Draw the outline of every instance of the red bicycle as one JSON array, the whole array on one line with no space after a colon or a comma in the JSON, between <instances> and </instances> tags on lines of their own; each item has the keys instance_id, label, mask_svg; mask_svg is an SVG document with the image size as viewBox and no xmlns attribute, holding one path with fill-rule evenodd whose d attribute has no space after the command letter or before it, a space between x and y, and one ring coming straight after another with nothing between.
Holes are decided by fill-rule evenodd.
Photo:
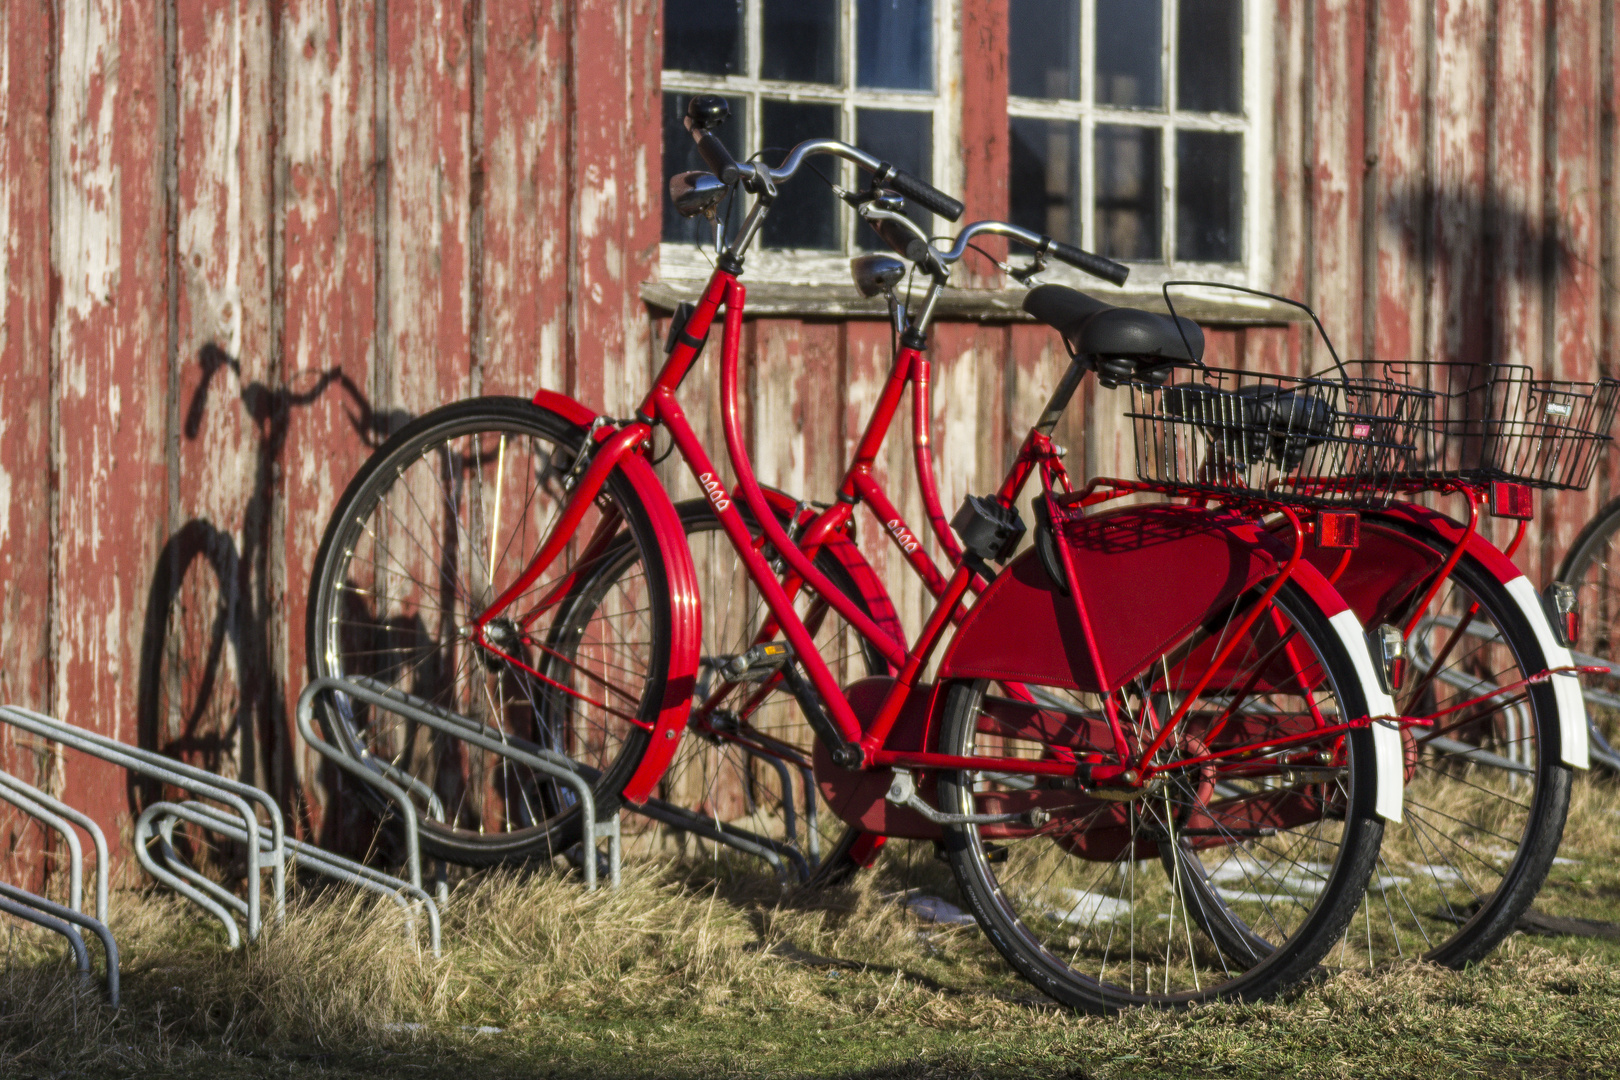
<instances>
[{"instance_id":1,"label":"red bicycle","mask_svg":"<svg viewBox=\"0 0 1620 1080\"><path fill-rule=\"evenodd\" d=\"M1051 440L1032 435L995 496L969 501L954 523L965 546L924 629L909 647L800 549L755 478L738 425L737 361L743 312L742 259L777 191L814 154L843 157L873 175L872 204L887 186L953 219L961 205L858 149L827 139L800 144L778 168L736 163L709 129L725 117L721 99L695 99L688 123L715 175L686 178L681 205L701 210L738 186L754 201L634 417L614 421L560 395L458 402L416 420L387 442L352 482L326 534L311 588L310 661L316 675L371 678L423 698L503 737L566 754L591 773L603 807L652 797L681 742L702 666L700 592L681 521L647 458L662 427L702 488L747 578L781 634L741 655L793 693L843 791L834 809L884 814L887 833L938 835L961 892L996 949L1048 994L1082 1008L1270 994L1304 977L1340 938L1373 869L1385 814L1399 810L1400 768L1381 767L1375 746L1398 737L1372 717L1392 713L1354 616L1304 556L1308 523L1284 503L1285 539L1233 509L1166 505L1081 513L1090 491L1071 492ZM338 697L324 720L356 757L438 800L444 819L426 824L423 846L471 863L552 853L578 836L578 812L551 783ZM722 309L721 414L736 485L733 493L696 435L675 395ZM1190 358L1174 321L1129 312L1090 354L1131 359L1134 373L1159 377ZM823 603L871 646L893 674L841 684L795 602ZM1016 498L1034 476L1061 525L1048 538L1065 593L1037 554L991 571L1017 541ZM1082 268L1109 269L1105 260L1021 230L994 228ZM901 355L919 356L932 311L926 301ZM1085 372L1078 360L1047 408L1060 413ZM1310 432L1311 444L1348 448L1348 432ZM962 615L975 575L992 582ZM954 254L915 252L944 272ZM939 652L938 681L922 676Z\"/></svg>"}]
</instances>

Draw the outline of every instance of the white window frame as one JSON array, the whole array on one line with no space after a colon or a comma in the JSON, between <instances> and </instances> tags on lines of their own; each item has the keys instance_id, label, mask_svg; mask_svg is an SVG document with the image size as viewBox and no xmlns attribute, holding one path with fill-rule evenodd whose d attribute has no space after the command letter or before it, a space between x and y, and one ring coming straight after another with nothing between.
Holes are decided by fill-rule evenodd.
<instances>
[{"instance_id":1,"label":"white window frame","mask_svg":"<svg viewBox=\"0 0 1620 1080\"><path fill-rule=\"evenodd\" d=\"M1274 197L1271 181L1272 45L1270 20L1263 15L1260 0L1242 0L1242 116L1184 112L1175 107L1179 0L1163 0L1161 75L1167 105L1158 109L1136 109L1094 104L1095 81L1096 0L1080 0L1080 96L1079 101L1008 97L1008 116L1079 123L1081 247L1096 249L1094 133L1097 123L1161 128L1161 261L1129 262L1132 272L1126 292L1153 290L1165 280L1196 278L1260 288L1270 283ZM1244 135L1241 263L1210 263L1175 260L1176 197L1175 130L1233 131ZM1082 283L1093 292L1100 283L1060 264L1053 264L1043 279Z\"/></svg>"},{"instance_id":2,"label":"white window frame","mask_svg":"<svg viewBox=\"0 0 1620 1080\"><path fill-rule=\"evenodd\" d=\"M963 169L959 134L961 80L960 37L956 18L957 0L934 0L934 88L933 92L856 88L855 0L840 0L840 29L843 54L842 86L756 79L763 53L763 0L743 0L744 12L743 75L720 76L664 69L659 93L715 93L747 98L746 130L739 142L750 154L762 146L762 99L833 104L840 106L845 141L854 142L856 109L867 107L932 113L933 124L931 184L949 193L960 190ZM849 284L849 258L862 252L854 243L855 215L844 203L837 202L839 234L846 246L842 251L766 249L756 241L747 254L749 280L788 284ZM713 270L713 250L694 243L664 242L660 244L660 277L670 281L701 281ZM841 167L835 181L846 186L858 183L855 166L827 157L814 160L823 173ZM822 183L807 170L793 179L793 185Z\"/></svg>"}]
</instances>

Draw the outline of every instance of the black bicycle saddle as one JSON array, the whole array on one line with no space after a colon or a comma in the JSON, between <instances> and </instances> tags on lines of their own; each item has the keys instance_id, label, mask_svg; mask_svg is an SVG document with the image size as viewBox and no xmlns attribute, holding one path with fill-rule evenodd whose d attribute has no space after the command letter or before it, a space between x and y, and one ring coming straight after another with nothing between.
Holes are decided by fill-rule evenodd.
<instances>
[{"instance_id":1,"label":"black bicycle saddle","mask_svg":"<svg viewBox=\"0 0 1620 1080\"><path fill-rule=\"evenodd\" d=\"M1029 291L1023 303L1024 310L1061 333L1077 357L1096 370L1104 384L1111 386L1124 378L1164 382L1171 368L1196 366L1204 351L1204 336L1197 324L1186 318L1164 316L1137 309L1118 307L1063 285L1046 284Z\"/></svg>"}]
</instances>

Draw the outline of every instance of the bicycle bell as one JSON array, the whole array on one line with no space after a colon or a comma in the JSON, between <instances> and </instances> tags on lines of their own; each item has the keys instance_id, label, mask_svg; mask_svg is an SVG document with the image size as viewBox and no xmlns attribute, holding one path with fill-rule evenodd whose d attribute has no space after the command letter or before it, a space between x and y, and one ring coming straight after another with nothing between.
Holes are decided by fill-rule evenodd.
<instances>
[{"instance_id":1,"label":"bicycle bell","mask_svg":"<svg viewBox=\"0 0 1620 1080\"><path fill-rule=\"evenodd\" d=\"M715 174L699 170L677 174L669 180L669 193L678 213L685 218L692 218L701 215L713 221L719 204L729 189Z\"/></svg>"},{"instance_id":2,"label":"bicycle bell","mask_svg":"<svg viewBox=\"0 0 1620 1080\"><path fill-rule=\"evenodd\" d=\"M905 263L893 256L881 253L873 253L850 259L850 272L856 288L864 298L869 298L890 293L904 278L906 271Z\"/></svg>"}]
</instances>

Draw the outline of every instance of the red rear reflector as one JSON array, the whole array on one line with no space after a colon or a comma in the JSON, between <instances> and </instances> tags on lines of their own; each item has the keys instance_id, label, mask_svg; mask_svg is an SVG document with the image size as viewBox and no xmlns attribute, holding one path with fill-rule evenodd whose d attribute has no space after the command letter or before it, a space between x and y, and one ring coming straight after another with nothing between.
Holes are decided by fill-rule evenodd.
<instances>
[{"instance_id":1,"label":"red rear reflector","mask_svg":"<svg viewBox=\"0 0 1620 1080\"><path fill-rule=\"evenodd\" d=\"M1359 516L1356 512L1320 511L1316 518L1316 541L1319 548L1352 549L1359 545Z\"/></svg>"},{"instance_id":2,"label":"red rear reflector","mask_svg":"<svg viewBox=\"0 0 1620 1080\"><path fill-rule=\"evenodd\" d=\"M1489 496L1489 510L1494 517L1531 521L1534 516L1534 502L1532 489L1524 484L1500 481L1494 481L1490 483Z\"/></svg>"}]
</instances>

